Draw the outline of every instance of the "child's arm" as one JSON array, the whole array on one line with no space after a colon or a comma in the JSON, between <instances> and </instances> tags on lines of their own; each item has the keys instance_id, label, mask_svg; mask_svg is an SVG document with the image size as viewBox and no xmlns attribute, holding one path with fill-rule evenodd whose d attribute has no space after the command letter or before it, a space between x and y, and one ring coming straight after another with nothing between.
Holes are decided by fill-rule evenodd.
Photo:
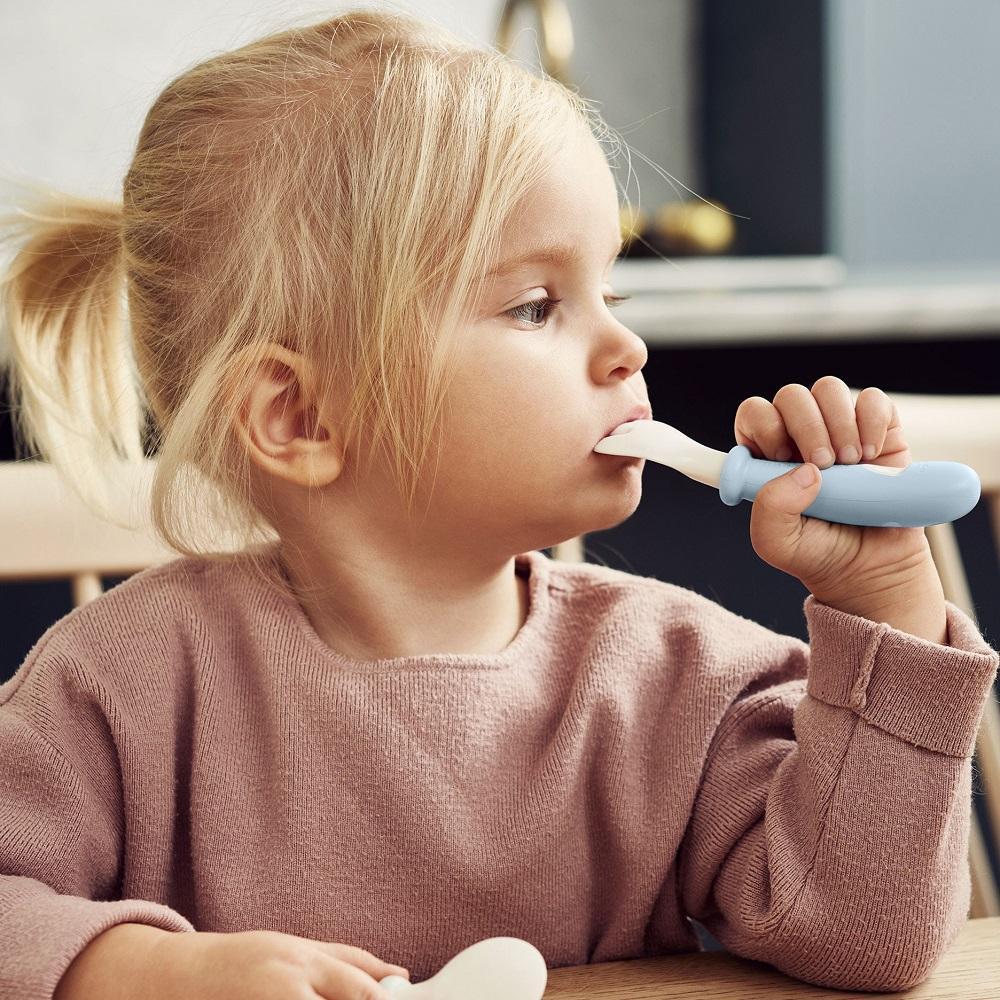
<instances>
[{"instance_id":1,"label":"child's arm","mask_svg":"<svg viewBox=\"0 0 1000 1000\"><path fill-rule=\"evenodd\" d=\"M54 681L56 663L43 661L40 646L12 681L0 688L0 914L0 1000L50 1000L63 973L78 954L105 929L126 922L145 924L162 932L195 930L190 922L172 908L144 899L115 899L120 883L119 863L123 852L124 809L115 747L69 667L69 682ZM42 733L43 726L62 731L66 739L57 746Z\"/></svg>"},{"instance_id":2,"label":"child's arm","mask_svg":"<svg viewBox=\"0 0 1000 1000\"><path fill-rule=\"evenodd\" d=\"M248 931L228 933L201 932L179 935L140 924L121 923L104 931L78 955L56 989L55 1000L211 1000L286 1000L293 997L319 996L333 1000L382 1000L387 994L377 984L390 974L409 978L408 970L389 964L368 951L348 944L324 942L273 931Z\"/></svg>"},{"instance_id":3,"label":"child's arm","mask_svg":"<svg viewBox=\"0 0 1000 1000\"><path fill-rule=\"evenodd\" d=\"M407 975L405 970L351 944L317 941L272 931L198 932L184 916L169 906L146 899L119 899L125 852L125 807L118 747L132 743L120 720L128 716L118 708L103 679L72 654L54 651L43 637L13 679L0 690L0 1000L243 1000L250 996L270 1000L317 994L337 1000L373 1000L382 995L376 983L387 975ZM141 802L130 810L141 815Z\"/></svg>"},{"instance_id":4,"label":"child's arm","mask_svg":"<svg viewBox=\"0 0 1000 1000\"><path fill-rule=\"evenodd\" d=\"M951 603L946 604L949 647L823 604L810 595L804 602L811 644L776 635L772 647L752 650L752 679L732 702L713 738L679 859L682 905L733 953L769 963L796 978L840 989L899 990L924 980L940 959L967 917L970 895L968 844L971 804L971 758L985 699L990 697L999 659L969 618ZM806 659L805 693L800 675Z\"/></svg>"},{"instance_id":5,"label":"child's arm","mask_svg":"<svg viewBox=\"0 0 1000 1000\"><path fill-rule=\"evenodd\" d=\"M156 944L170 932L144 924L130 923L119 923L98 934L74 959L59 981L54 994L54 1000L87 1000L100 997L104 1000L127 1000L129 987L137 988L142 995L149 997L149 979L140 971Z\"/></svg>"}]
</instances>

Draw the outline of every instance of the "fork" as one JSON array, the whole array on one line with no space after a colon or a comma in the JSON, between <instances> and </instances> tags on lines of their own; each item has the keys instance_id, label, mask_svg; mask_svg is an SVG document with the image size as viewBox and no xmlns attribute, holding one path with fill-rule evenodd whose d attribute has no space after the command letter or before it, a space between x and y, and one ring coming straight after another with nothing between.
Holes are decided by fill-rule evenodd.
<instances>
[{"instance_id":1,"label":"fork","mask_svg":"<svg viewBox=\"0 0 1000 1000\"><path fill-rule=\"evenodd\" d=\"M893 527L925 526L953 521L967 514L979 500L982 485L976 472L965 464L949 461L921 461L902 468L870 464L836 465L820 471L822 481L818 496L802 514L831 522L868 526ZM727 453L704 446L661 420L637 420L621 424L594 446L595 453L646 458L674 469L696 481L717 488L724 503L733 507L742 500L753 501L762 485L801 464L754 458L746 445L736 445Z\"/></svg>"}]
</instances>

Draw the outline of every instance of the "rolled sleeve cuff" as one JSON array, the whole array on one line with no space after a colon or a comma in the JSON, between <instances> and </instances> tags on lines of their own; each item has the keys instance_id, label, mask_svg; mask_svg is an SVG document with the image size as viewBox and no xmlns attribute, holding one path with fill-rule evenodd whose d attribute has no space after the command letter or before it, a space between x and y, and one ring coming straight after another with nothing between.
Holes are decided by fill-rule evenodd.
<instances>
[{"instance_id":1,"label":"rolled sleeve cuff","mask_svg":"<svg viewBox=\"0 0 1000 1000\"><path fill-rule=\"evenodd\" d=\"M7 995L3 986L17 983L17 997L27 1000L52 997L59 981L77 955L102 932L119 923L144 923L166 931L194 932L194 925L177 911L160 903L138 899L95 901L80 897L50 893L39 896L33 892L37 885L33 880L25 879L31 903L14 916L18 923L18 936L25 946L0 958L0 995Z\"/></svg>"},{"instance_id":2,"label":"rolled sleeve cuff","mask_svg":"<svg viewBox=\"0 0 1000 1000\"><path fill-rule=\"evenodd\" d=\"M866 721L913 744L955 757L971 757L987 699L991 697L1000 656L983 638L973 620L950 601L945 601L950 646L945 646L823 604L809 594L803 607L811 642L807 686L807 694L829 704L853 710Z\"/></svg>"}]
</instances>

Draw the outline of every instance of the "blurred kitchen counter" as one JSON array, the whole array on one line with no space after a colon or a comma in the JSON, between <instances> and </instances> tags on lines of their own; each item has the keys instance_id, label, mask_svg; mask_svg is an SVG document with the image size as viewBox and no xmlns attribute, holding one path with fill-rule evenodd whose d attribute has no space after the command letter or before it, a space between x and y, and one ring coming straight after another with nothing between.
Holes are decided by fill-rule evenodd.
<instances>
[{"instance_id":1,"label":"blurred kitchen counter","mask_svg":"<svg viewBox=\"0 0 1000 1000\"><path fill-rule=\"evenodd\" d=\"M975 269L966 265L913 265L851 271L835 256L818 257L622 259L615 264L611 278L614 293L632 297L615 308L617 317L652 346L702 346L862 339L934 339L1000 335L1000 263Z\"/></svg>"}]
</instances>

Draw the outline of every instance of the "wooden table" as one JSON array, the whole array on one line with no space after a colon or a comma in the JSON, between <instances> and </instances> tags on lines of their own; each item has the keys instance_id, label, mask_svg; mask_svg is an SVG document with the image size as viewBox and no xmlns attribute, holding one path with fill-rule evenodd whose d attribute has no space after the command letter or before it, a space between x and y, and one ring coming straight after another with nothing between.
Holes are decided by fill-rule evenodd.
<instances>
[{"instance_id":1,"label":"wooden table","mask_svg":"<svg viewBox=\"0 0 1000 1000\"><path fill-rule=\"evenodd\" d=\"M735 957L728 952L714 951L567 967L549 970L544 1000L669 1000L673 998L711 998L715 1000L798 1000L822 997L872 999L878 995L926 1000L1000 1000L1000 916L967 921L952 947L928 979L909 990L879 994L821 988L789 977L762 963Z\"/></svg>"}]
</instances>

